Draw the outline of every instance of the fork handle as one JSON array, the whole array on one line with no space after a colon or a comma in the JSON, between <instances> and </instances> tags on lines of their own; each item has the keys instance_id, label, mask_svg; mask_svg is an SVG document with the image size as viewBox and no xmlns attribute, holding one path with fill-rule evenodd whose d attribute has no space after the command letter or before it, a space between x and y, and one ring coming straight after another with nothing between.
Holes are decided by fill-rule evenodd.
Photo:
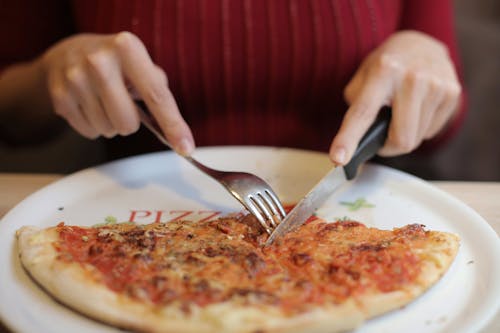
<instances>
[{"instance_id":1,"label":"fork handle","mask_svg":"<svg viewBox=\"0 0 500 333\"><path fill-rule=\"evenodd\" d=\"M362 138L354 154L349 163L344 166L345 175L348 180L352 180L356 175L360 165L376 155L378 151L384 144L387 137L389 125L391 118L391 114L392 112L390 107L384 106L380 111L375 121L374 122Z\"/></svg>"},{"instance_id":2,"label":"fork handle","mask_svg":"<svg viewBox=\"0 0 500 333\"><path fill-rule=\"evenodd\" d=\"M135 99L134 101L138 109L140 119L142 124L148 128L162 143L173 151L175 151L165 137L160 127L154 118L151 114L147 106L144 101ZM220 177L222 171L215 170L206 166L195 159L191 156L179 155L206 174L214 178Z\"/></svg>"},{"instance_id":3,"label":"fork handle","mask_svg":"<svg viewBox=\"0 0 500 333\"><path fill-rule=\"evenodd\" d=\"M172 146L167 140L163 134L162 130L150 112L144 101L135 99L134 102L138 108L139 116L141 123L149 129L164 145L173 150Z\"/></svg>"}]
</instances>

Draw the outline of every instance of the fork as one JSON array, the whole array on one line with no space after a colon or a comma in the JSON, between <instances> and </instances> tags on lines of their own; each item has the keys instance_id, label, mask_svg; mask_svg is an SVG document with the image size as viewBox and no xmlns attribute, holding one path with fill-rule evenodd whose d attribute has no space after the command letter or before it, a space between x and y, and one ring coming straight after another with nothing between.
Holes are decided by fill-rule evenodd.
<instances>
[{"instance_id":1,"label":"fork","mask_svg":"<svg viewBox=\"0 0 500 333\"><path fill-rule=\"evenodd\" d=\"M282 204L270 186L264 180L253 174L242 172L217 170L209 167L199 162L191 156L182 156L194 166L217 181L229 191L231 195L237 199L259 222L268 234L271 234L277 225L282 221L286 214ZM173 148L165 138L161 129L156 121L151 115L144 101L140 100L135 100L138 110L141 122L164 144L171 149Z\"/></svg>"}]
</instances>

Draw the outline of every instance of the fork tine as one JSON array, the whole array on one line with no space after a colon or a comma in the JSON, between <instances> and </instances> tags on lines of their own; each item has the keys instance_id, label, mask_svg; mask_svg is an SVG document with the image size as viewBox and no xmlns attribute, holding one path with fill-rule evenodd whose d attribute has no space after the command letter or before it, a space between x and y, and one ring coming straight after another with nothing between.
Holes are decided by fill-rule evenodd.
<instances>
[{"instance_id":1,"label":"fork tine","mask_svg":"<svg viewBox=\"0 0 500 333\"><path fill-rule=\"evenodd\" d=\"M282 220L286 215L286 213L280 201L276 195L272 190L268 189L266 189L265 192L271 199L274 204L272 207L277 207L279 212L279 216L280 216ZM275 215L278 215L278 211L277 214Z\"/></svg>"},{"instance_id":2,"label":"fork tine","mask_svg":"<svg viewBox=\"0 0 500 333\"><path fill-rule=\"evenodd\" d=\"M251 212L253 216L255 216L261 225L266 231L269 235L270 234L272 233L272 229L270 227L266 222L266 221L263 216L260 209L258 209L258 204L256 200L251 196L249 196L249 199L243 202L245 207Z\"/></svg>"},{"instance_id":3,"label":"fork tine","mask_svg":"<svg viewBox=\"0 0 500 333\"><path fill-rule=\"evenodd\" d=\"M246 202L247 209L253 214L264 228L268 234L272 234L273 226L268 221L272 221L272 215L264 204L259 199L252 195L248 195Z\"/></svg>"},{"instance_id":4,"label":"fork tine","mask_svg":"<svg viewBox=\"0 0 500 333\"><path fill-rule=\"evenodd\" d=\"M270 217L268 216L270 222L273 229L276 227L279 222L277 224L276 220L281 221L281 216L279 215L280 213L276 207L276 206L272 199L269 195L269 193L266 189L263 193L258 193L258 195L265 203L268 208L270 208L272 214Z\"/></svg>"},{"instance_id":5,"label":"fork tine","mask_svg":"<svg viewBox=\"0 0 500 333\"><path fill-rule=\"evenodd\" d=\"M271 212L269 211L268 206L265 202L265 200L263 203L263 197L261 193L257 193L254 195L250 195L249 197L257 206L264 215L269 222L273 221L273 216ZM273 228L273 226L274 222L270 223L269 227Z\"/></svg>"}]
</instances>

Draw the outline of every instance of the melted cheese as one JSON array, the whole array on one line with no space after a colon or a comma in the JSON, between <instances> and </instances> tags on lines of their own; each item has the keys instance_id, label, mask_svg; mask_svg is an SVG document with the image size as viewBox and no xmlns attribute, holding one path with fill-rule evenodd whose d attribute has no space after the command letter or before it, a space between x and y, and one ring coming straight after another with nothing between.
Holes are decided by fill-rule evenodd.
<instances>
[{"instance_id":1,"label":"melted cheese","mask_svg":"<svg viewBox=\"0 0 500 333\"><path fill-rule=\"evenodd\" d=\"M251 216L237 218L226 218L204 222L176 221L165 224L158 223L142 226L127 224L119 224L90 228L58 225L60 240L54 245L59 252L58 260L82 263L84 267L94 272L93 277L116 292L157 305L164 305L178 300L187 310L190 304L201 306L230 300L247 304L263 304L276 306L289 314L304 311L314 305L329 303L338 305L350 297L356 297L370 291L388 292L400 289L414 281L419 273L421 260L417 250L424 245L428 235L421 225L412 225L391 231L374 229L353 221L329 223L319 220L311 221L269 247L262 247L268 236Z\"/></svg>"}]
</instances>

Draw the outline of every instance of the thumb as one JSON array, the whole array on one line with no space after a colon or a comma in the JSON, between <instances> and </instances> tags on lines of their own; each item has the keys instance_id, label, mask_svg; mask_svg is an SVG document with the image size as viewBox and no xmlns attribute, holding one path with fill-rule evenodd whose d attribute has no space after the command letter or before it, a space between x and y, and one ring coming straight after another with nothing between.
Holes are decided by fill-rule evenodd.
<instances>
[{"instance_id":1,"label":"thumb","mask_svg":"<svg viewBox=\"0 0 500 333\"><path fill-rule=\"evenodd\" d=\"M375 119L379 111L389 96L389 85L378 77L371 76L365 82L360 91L344 116L340 129L334 138L331 145L329 154L331 159L335 164L344 165L348 163L352 157L361 139Z\"/></svg>"}]
</instances>

